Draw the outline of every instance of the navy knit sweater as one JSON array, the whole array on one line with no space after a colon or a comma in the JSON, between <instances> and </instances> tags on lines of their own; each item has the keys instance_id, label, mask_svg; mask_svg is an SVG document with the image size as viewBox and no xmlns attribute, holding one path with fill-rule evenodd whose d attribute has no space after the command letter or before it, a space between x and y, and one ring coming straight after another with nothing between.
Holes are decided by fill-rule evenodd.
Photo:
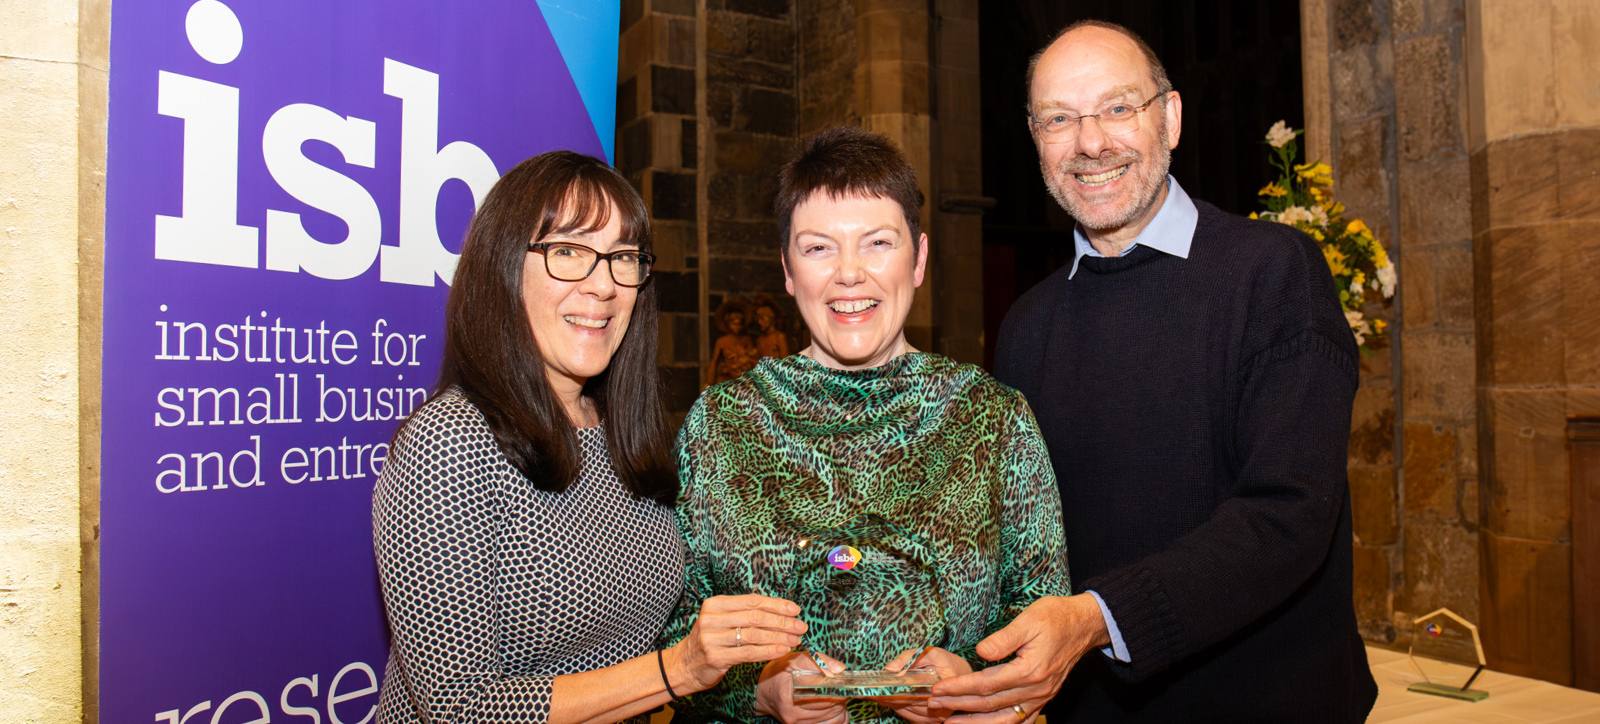
<instances>
[{"instance_id":1,"label":"navy knit sweater","mask_svg":"<svg viewBox=\"0 0 1600 724\"><path fill-rule=\"evenodd\" d=\"M1098 591L1116 619L1132 662L1116 662L1095 651L1086 655L1047 712L1051 724L1073 721L1230 721L1358 722L1364 720L1376 695L1352 607L1352 539L1346 461L1352 404L1358 381L1357 352L1326 263L1310 238L1286 225L1244 219L1197 200L1200 216L1188 260L1140 246L1117 258L1084 257L1074 279L1064 268L1024 295L1008 313L998 341L994 376L1024 393L1043 428L1060 488L1074 589Z\"/></svg>"}]
</instances>

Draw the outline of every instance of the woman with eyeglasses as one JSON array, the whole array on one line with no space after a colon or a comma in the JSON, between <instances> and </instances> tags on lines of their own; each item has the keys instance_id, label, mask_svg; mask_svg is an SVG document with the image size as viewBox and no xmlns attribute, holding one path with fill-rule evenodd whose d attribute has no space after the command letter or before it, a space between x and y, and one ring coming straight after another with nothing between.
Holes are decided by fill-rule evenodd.
<instances>
[{"instance_id":1,"label":"woman with eyeglasses","mask_svg":"<svg viewBox=\"0 0 1600 724\"><path fill-rule=\"evenodd\" d=\"M374 495L374 538L381 585L393 642L377 722L502 722L603 723L639 717L678 696L709 688L733 665L775 659L789 652L805 629L792 602L756 595L707 598L693 632L664 651L651 646L681 594L684 553L671 510L679 489L658 394L656 293L649 283L651 236L644 204L630 186L602 160L558 150L523 161L496 184L471 222L447 303L445 349L435 394L399 430Z\"/></svg>"}]
</instances>

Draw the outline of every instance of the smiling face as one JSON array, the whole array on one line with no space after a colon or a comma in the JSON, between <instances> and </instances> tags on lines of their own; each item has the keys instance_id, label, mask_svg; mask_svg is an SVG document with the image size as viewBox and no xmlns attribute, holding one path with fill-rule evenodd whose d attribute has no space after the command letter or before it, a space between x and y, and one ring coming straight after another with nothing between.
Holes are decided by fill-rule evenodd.
<instances>
[{"instance_id":1,"label":"smiling face","mask_svg":"<svg viewBox=\"0 0 1600 724\"><path fill-rule=\"evenodd\" d=\"M552 385L559 388L582 384L605 370L627 331L638 293L638 289L615 284L606 262L600 262L586 279L574 282L557 280L548 274L543 253L530 251L525 256L522 278L522 297L533 333ZM552 234L536 240L546 242L564 241L584 245L604 254L619 247L622 214L612 202L608 222L598 230L565 234Z\"/></svg>"},{"instance_id":2,"label":"smiling face","mask_svg":"<svg viewBox=\"0 0 1600 724\"><path fill-rule=\"evenodd\" d=\"M927 253L927 237L912 238L900 204L882 197L845 196L831 199L825 191L817 191L795 207L791 217L791 235L784 256L786 289L794 297L814 342L806 353L826 366L838 369L857 369L881 366L905 351L904 326L917 287L923 282Z\"/></svg>"},{"instance_id":3,"label":"smiling face","mask_svg":"<svg viewBox=\"0 0 1600 724\"><path fill-rule=\"evenodd\" d=\"M1181 100L1176 92L1170 92L1141 112L1139 128L1123 135L1106 135L1097 119L1084 119L1075 140L1049 144L1035 127L1034 138L1040 155L1041 169L1050 192L1063 207L1089 231L1134 238L1155 215L1165 197L1171 149L1177 146L1181 125ZM1129 37L1102 27L1082 27L1060 38L1040 57L1030 90L1030 110L1036 120L1063 113L1074 117L1097 114L1114 105L1139 106L1156 94L1158 89L1143 54Z\"/></svg>"}]
</instances>

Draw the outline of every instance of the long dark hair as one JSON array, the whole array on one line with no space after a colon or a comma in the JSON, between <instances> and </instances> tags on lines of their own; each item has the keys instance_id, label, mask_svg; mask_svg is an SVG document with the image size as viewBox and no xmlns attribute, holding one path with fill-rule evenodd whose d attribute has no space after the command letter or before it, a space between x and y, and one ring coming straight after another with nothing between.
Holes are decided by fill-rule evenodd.
<instances>
[{"instance_id":1,"label":"long dark hair","mask_svg":"<svg viewBox=\"0 0 1600 724\"><path fill-rule=\"evenodd\" d=\"M651 237L647 210L637 193L615 170L596 158L568 151L552 151L524 160L498 181L472 219L448 296L444 349L435 396L456 386L482 412L507 460L541 490L563 492L579 475L583 455L570 419L547 381L545 363L534 338L522 293L522 277L528 244L551 234L600 229L609 222L611 202L621 212L619 243L650 251ZM582 394L593 399L604 426L613 468L625 487L638 497L669 505L677 498L678 480L668 454L669 442L661 400L657 365L657 292L649 282L638 290L629 327L605 371L587 381ZM602 264L594 273L608 273Z\"/></svg>"}]
</instances>

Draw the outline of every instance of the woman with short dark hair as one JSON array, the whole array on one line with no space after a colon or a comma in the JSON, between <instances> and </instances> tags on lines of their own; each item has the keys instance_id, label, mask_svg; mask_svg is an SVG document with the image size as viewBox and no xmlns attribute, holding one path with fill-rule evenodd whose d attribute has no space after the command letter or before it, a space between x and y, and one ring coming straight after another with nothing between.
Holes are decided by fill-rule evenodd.
<instances>
[{"instance_id":1,"label":"woman with short dark hair","mask_svg":"<svg viewBox=\"0 0 1600 724\"><path fill-rule=\"evenodd\" d=\"M886 137L856 128L836 128L814 135L780 174L776 208L786 285L813 339L798 355L766 359L734 381L708 388L688 415L679 436L678 462L684 491L677 518L689 551L685 595L662 640L691 635L699 602L720 594L806 592L794 599L816 625L804 634L806 650L772 662L736 665L719 685L673 707L687 721L738 722L769 715L791 724L937 722L949 713L927 710L927 699L851 700L791 697L791 672L829 668L932 667L948 677L986 665L973 650L1037 597L1069 593L1059 495L1041 434L1024 399L977 367L916 350L908 343L905 324L927 264L928 241L917 223L923 199L910 164ZM864 536L844 531L865 515L877 531ZM839 572L815 564L831 548L827 561ZM942 615L925 603L942 599Z\"/></svg>"},{"instance_id":2,"label":"woman with short dark hair","mask_svg":"<svg viewBox=\"0 0 1600 724\"><path fill-rule=\"evenodd\" d=\"M656 292L649 283L651 238L646 210L634 190L602 160L558 150L523 161L496 184L471 222L447 303L444 353L435 394L399 430L374 495L374 542L393 646L379 705L378 723L544 722L596 724L640 716L677 696L710 687L734 664L769 660L786 654L804 628L794 603L760 596L706 598L694 631L671 649L651 651L651 644L680 595L683 550L671 516L679 485L669 461L656 367Z\"/></svg>"}]
</instances>

